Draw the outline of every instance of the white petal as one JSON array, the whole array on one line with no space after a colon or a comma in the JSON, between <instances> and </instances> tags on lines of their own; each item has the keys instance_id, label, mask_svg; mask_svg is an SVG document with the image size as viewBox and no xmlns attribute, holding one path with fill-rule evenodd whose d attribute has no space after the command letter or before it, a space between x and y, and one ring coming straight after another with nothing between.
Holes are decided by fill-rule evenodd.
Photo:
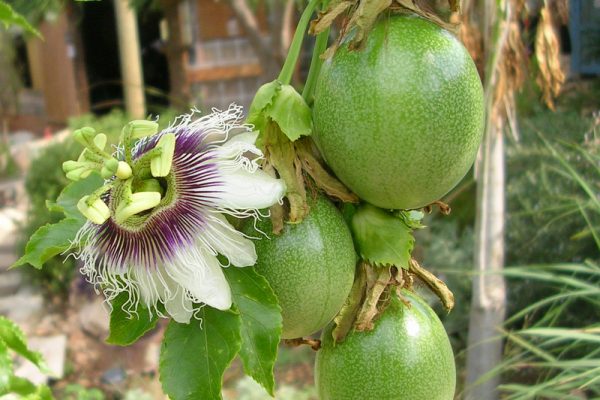
<instances>
[{"instance_id":1,"label":"white petal","mask_svg":"<svg viewBox=\"0 0 600 400\"><path fill-rule=\"evenodd\" d=\"M259 135L259 131L249 131L243 132L238 134L232 135L222 147L229 146L240 144L250 145L254 146Z\"/></svg>"},{"instance_id":2,"label":"white petal","mask_svg":"<svg viewBox=\"0 0 600 400\"><path fill-rule=\"evenodd\" d=\"M176 290L176 291L172 297L164 301L166 311L176 322L181 323L189 323L193 315L193 305L190 299L188 299L183 288L179 287Z\"/></svg>"},{"instance_id":3,"label":"white petal","mask_svg":"<svg viewBox=\"0 0 600 400\"><path fill-rule=\"evenodd\" d=\"M217 157L224 159L234 159L248 152L249 152L257 156L261 156L263 155L262 151L252 144L241 140L237 141L232 140L242 135L246 135L248 133L244 133L235 137L216 149L214 150Z\"/></svg>"},{"instance_id":4,"label":"white petal","mask_svg":"<svg viewBox=\"0 0 600 400\"><path fill-rule=\"evenodd\" d=\"M164 296L165 290L154 272L150 272L145 267L135 266L130 268L128 277L131 282L135 282L135 286L139 289L140 299L147 308L151 310L155 307L159 299Z\"/></svg>"},{"instance_id":5,"label":"white petal","mask_svg":"<svg viewBox=\"0 0 600 400\"><path fill-rule=\"evenodd\" d=\"M193 299L221 310L226 310L230 308L232 303L230 287L225 277L220 264L215 256L211 254L209 250L200 245L188 254L179 256L176 262L165 267L170 277L179 285L188 290Z\"/></svg>"},{"instance_id":6,"label":"white petal","mask_svg":"<svg viewBox=\"0 0 600 400\"><path fill-rule=\"evenodd\" d=\"M227 257L230 262L235 266L240 267L253 266L256 262L257 256L253 242L232 226L222 214L213 214L207 224L206 229L203 233L203 239L215 250L219 253Z\"/></svg>"},{"instance_id":7,"label":"white petal","mask_svg":"<svg viewBox=\"0 0 600 400\"><path fill-rule=\"evenodd\" d=\"M239 169L235 171L222 171L222 178L224 181L224 185L221 189L222 191L219 195L218 205L225 208L238 209L259 209L266 208L280 201L285 193L285 186L282 180L273 178L261 170L250 172L243 169Z\"/></svg>"}]
</instances>

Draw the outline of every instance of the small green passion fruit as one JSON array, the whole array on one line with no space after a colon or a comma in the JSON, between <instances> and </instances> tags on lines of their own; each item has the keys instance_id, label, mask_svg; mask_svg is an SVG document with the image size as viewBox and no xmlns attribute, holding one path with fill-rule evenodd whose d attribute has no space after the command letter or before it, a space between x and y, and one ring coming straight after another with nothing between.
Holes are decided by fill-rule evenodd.
<instances>
[{"instance_id":1,"label":"small green passion fruit","mask_svg":"<svg viewBox=\"0 0 600 400\"><path fill-rule=\"evenodd\" d=\"M277 296L282 309L283 325L282 338L287 339L308 336L323 328L340 310L351 289L354 277L356 260L351 234L341 214L333 203L321 195L312 203L308 217L298 224L286 224L281 235L273 235L271 222L267 219L259 222L256 228L270 236L254 242L258 258L255 269L267 279ZM252 227L246 226L245 233L257 237L261 236Z\"/></svg>"},{"instance_id":2,"label":"small green passion fruit","mask_svg":"<svg viewBox=\"0 0 600 400\"><path fill-rule=\"evenodd\" d=\"M373 331L351 332L342 343L334 343L332 336L333 324L329 325L322 333L322 346L317 355L315 369L315 378L320 400L363 400L367 399L388 400L452 400L455 392L456 373L452 349L444 328L434 311L422 300L412 292L402 291L403 300L394 294L389 305L375 324Z\"/></svg>"}]
</instances>

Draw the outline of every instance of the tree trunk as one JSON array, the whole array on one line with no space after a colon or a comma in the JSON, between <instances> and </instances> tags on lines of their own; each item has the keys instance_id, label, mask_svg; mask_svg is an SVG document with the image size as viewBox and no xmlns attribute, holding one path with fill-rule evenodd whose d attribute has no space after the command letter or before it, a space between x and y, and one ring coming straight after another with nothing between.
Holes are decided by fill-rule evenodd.
<instances>
[{"instance_id":1,"label":"tree trunk","mask_svg":"<svg viewBox=\"0 0 600 400\"><path fill-rule=\"evenodd\" d=\"M488 128L480 154L481 158L478 164L479 172L477 184L477 201L475 255L475 266L476 274L473 279L473 294L470 315L467 361L467 399L478 400L487 400L498 399L497 387L500 381L498 374L481 383L475 384L484 374L500 364L502 357L502 338L491 339L498 336L505 314L505 284L501 273L504 262L504 218L505 204L504 181L505 170L504 155L504 140L502 126L500 124Z\"/></svg>"},{"instance_id":2,"label":"tree trunk","mask_svg":"<svg viewBox=\"0 0 600 400\"><path fill-rule=\"evenodd\" d=\"M485 80L484 88L486 101L486 123L484 137L476 165L477 195L477 204L475 234L475 273L472 284L473 293L471 305L467 356L466 393L465 398L471 400L495 400L499 398L498 386L500 382L500 377L497 373L490 377L483 377L500 364L502 359L503 343L500 333L506 310L506 290L502 272L504 264L505 179L504 132L506 113L503 107L510 107L514 105L501 99L509 93L498 93L498 80L504 66L504 57L509 30L510 0L505 0L498 3L494 0L486 0L484 6L484 48L486 57Z\"/></svg>"},{"instance_id":3,"label":"tree trunk","mask_svg":"<svg viewBox=\"0 0 600 400\"><path fill-rule=\"evenodd\" d=\"M128 0L114 0L115 11L118 35L121 70L126 110L131 118L140 119L145 118L145 107L144 84L142 70L137 19L135 12L130 8Z\"/></svg>"},{"instance_id":4,"label":"tree trunk","mask_svg":"<svg viewBox=\"0 0 600 400\"><path fill-rule=\"evenodd\" d=\"M169 98L171 105L177 109L188 110L191 99L190 87L187 78L188 49L183 42L183 36L181 28L182 23L180 12L181 0L161 0L161 4L168 27L168 38L165 50L168 64L170 89Z\"/></svg>"}]
</instances>

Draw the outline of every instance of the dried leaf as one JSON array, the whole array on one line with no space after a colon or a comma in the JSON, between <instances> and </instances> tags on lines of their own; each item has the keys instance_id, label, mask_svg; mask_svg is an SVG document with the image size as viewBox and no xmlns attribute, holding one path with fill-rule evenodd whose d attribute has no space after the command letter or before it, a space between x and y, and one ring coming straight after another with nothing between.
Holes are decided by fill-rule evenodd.
<instances>
[{"instance_id":1,"label":"dried leaf","mask_svg":"<svg viewBox=\"0 0 600 400\"><path fill-rule=\"evenodd\" d=\"M468 51L471 57L474 61L481 76L484 68L484 57L482 36L480 31L477 26L471 23L467 15L463 14L460 18L460 27L458 33L459 38Z\"/></svg>"},{"instance_id":2,"label":"dried leaf","mask_svg":"<svg viewBox=\"0 0 600 400\"><path fill-rule=\"evenodd\" d=\"M458 13L460 12L460 0L448 0L448 2L450 7L450 11Z\"/></svg>"},{"instance_id":3,"label":"dried leaf","mask_svg":"<svg viewBox=\"0 0 600 400\"><path fill-rule=\"evenodd\" d=\"M364 301L356 317L355 328L358 331L372 330L374 326L373 323L379 314L378 304L391 280L391 267L375 267L365 262L361 264L366 269L366 275L367 287Z\"/></svg>"},{"instance_id":4,"label":"dried leaf","mask_svg":"<svg viewBox=\"0 0 600 400\"><path fill-rule=\"evenodd\" d=\"M372 0L368 1L364 0L360 2L358 7L348 23L349 29L355 29L355 34L348 46L350 50L358 50L363 48L369 33L372 29L379 15L392 4L392 0Z\"/></svg>"},{"instance_id":5,"label":"dried leaf","mask_svg":"<svg viewBox=\"0 0 600 400\"><path fill-rule=\"evenodd\" d=\"M356 319L356 315L361 306L366 286L366 272L362 262L357 269L357 273L351 290L349 295L340 311L334 319L335 327L332 332L334 343L338 343L343 341L352 328Z\"/></svg>"},{"instance_id":6,"label":"dried leaf","mask_svg":"<svg viewBox=\"0 0 600 400\"><path fill-rule=\"evenodd\" d=\"M352 6L356 4L356 0L334 0L329 4L328 8L324 12L320 12L315 20L312 21L309 30L309 34L316 35L328 29L336 18Z\"/></svg>"},{"instance_id":7,"label":"dried leaf","mask_svg":"<svg viewBox=\"0 0 600 400\"><path fill-rule=\"evenodd\" d=\"M560 63L560 45L557 34L552 23L552 18L549 7L545 6L540 13L540 19L536 33L535 50L535 54L538 62L539 74L536 81L542 90L543 99L550 109L554 110L554 99L560 92L561 87L565 80L565 76Z\"/></svg>"},{"instance_id":8,"label":"dried leaf","mask_svg":"<svg viewBox=\"0 0 600 400\"><path fill-rule=\"evenodd\" d=\"M318 187L327 193L330 197L334 197L344 202L358 203L358 197L354 194L332 175L328 173L313 153L310 139L304 138L296 142L296 150L299 158L302 162L303 170L310 175Z\"/></svg>"},{"instance_id":9,"label":"dried leaf","mask_svg":"<svg viewBox=\"0 0 600 400\"><path fill-rule=\"evenodd\" d=\"M265 151L265 157L276 170L282 180L283 179L287 187L287 192L286 196L290 204L289 221L293 223L300 223L308 213L309 209L307 202L306 191L303 178L301 161L296 156L294 145L280 130L276 123L272 122L268 123L263 135L263 144Z\"/></svg>"},{"instance_id":10,"label":"dried leaf","mask_svg":"<svg viewBox=\"0 0 600 400\"><path fill-rule=\"evenodd\" d=\"M407 10L420 16L434 23L447 30L452 31L456 31L458 26L456 24L442 20L441 18L434 13L420 6L418 2L414 0L395 0L396 6L405 11Z\"/></svg>"}]
</instances>

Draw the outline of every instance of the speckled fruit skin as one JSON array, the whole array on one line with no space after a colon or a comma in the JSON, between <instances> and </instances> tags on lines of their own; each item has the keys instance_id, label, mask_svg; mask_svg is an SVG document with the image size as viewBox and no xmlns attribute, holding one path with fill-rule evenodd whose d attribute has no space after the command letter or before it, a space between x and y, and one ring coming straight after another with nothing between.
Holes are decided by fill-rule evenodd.
<instances>
[{"instance_id":1,"label":"speckled fruit skin","mask_svg":"<svg viewBox=\"0 0 600 400\"><path fill-rule=\"evenodd\" d=\"M415 16L394 16L379 21L371 33L363 50L350 52L343 46L324 64L316 86L313 113L316 142L324 157L339 179L363 199L379 207L390 209L411 209L421 207L439 199L456 185L468 171L473 162L482 137L484 118L484 103L482 85L475 66L464 46L451 34L434 24Z\"/></svg>"},{"instance_id":2,"label":"speckled fruit skin","mask_svg":"<svg viewBox=\"0 0 600 400\"><path fill-rule=\"evenodd\" d=\"M356 257L350 232L341 214L331 202L324 197L319 197L311 206L309 216L298 225L286 224L280 236L273 236L270 220L261 221L257 226L261 231L270 234L270 239L264 238L255 242L258 260L255 266L258 272L266 278L277 296L282 309L283 325L282 338L287 339L308 336L323 328L339 311L348 295L354 279Z\"/></svg>"},{"instance_id":3,"label":"speckled fruit skin","mask_svg":"<svg viewBox=\"0 0 600 400\"><path fill-rule=\"evenodd\" d=\"M455 392L456 370L451 346L443 326L434 312L428 305L415 295L404 290L403 295L411 304L410 309L394 295L390 305L376 323L374 330L367 332L351 332L343 342L334 345L331 334L332 326L328 326L322 333L322 346L317 354L315 370L315 378L320 400L452 400Z\"/></svg>"}]
</instances>

